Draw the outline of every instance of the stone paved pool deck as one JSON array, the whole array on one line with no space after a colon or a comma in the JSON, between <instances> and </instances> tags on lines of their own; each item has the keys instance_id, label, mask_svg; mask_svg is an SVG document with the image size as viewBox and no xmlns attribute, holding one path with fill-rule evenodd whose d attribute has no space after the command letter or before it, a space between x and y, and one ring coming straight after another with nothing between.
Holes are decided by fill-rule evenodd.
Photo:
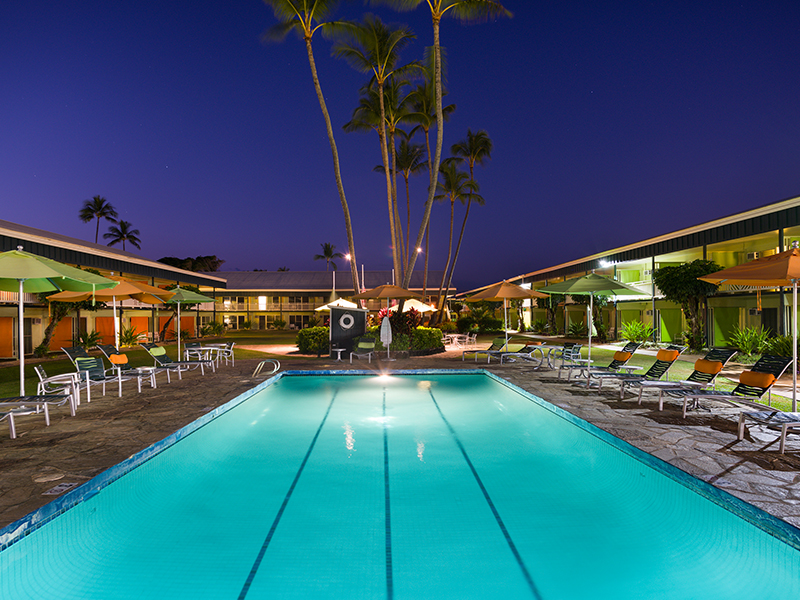
<instances>
[{"instance_id":1,"label":"stone paved pool deck","mask_svg":"<svg viewBox=\"0 0 800 600\"><path fill-rule=\"evenodd\" d=\"M617 386L606 386L599 393L556 378L556 371L532 371L529 363L496 364L461 360L461 349L427 357L401 358L392 362L338 362L328 359L285 357L282 370L374 369L440 369L484 368L649 453L800 528L800 436L791 436L785 456L778 453L776 435L758 427L749 427L748 437L740 443L736 438L737 415L742 409L715 404L712 412L693 411L683 420L678 403L667 403L660 413L654 399L648 399L640 406L631 393L621 402ZM185 373L182 380L167 384L163 374L159 377L157 390L145 386L139 395L133 382L125 383L122 398L118 398L116 386L110 386L104 398L94 389L92 403L82 403L75 418L62 408L51 411L51 427L45 427L43 417L25 417L18 419L18 439L10 440L6 423L0 424L0 527L4 527L56 498L42 494L62 483L80 484L170 434L218 406L229 401L262 380L251 378L258 359L237 360L235 366L221 366L215 374Z\"/></svg>"}]
</instances>

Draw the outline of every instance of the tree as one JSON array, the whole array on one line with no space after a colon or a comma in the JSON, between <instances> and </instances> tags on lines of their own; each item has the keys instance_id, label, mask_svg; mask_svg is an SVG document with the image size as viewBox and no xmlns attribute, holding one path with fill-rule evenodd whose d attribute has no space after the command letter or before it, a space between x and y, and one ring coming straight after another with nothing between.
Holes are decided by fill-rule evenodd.
<instances>
[{"instance_id":1,"label":"tree","mask_svg":"<svg viewBox=\"0 0 800 600\"><path fill-rule=\"evenodd\" d=\"M492 142L485 130L481 130L475 134L469 128L466 139L458 142L451 147L452 159L456 163L467 162L469 166L469 180L475 184L474 192L479 191L474 179L474 168L476 164L481 165L491 158ZM466 209L456 248L455 254L445 290L445 299L448 294L452 283L452 279L463 238L470 209L473 199L482 206L485 200L477 194L468 194L466 198Z\"/></svg>"},{"instance_id":2,"label":"tree","mask_svg":"<svg viewBox=\"0 0 800 600\"><path fill-rule=\"evenodd\" d=\"M378 123L378 130L386 182L388 207L392 245L393 265L396 273L401 273L400 244L401 237L398 233L395 215L391 174L392 168L389 161L386 128L386 114L384 96L384 87L395 74L399 75L409 70L410 65L398 67L399 53L415 36L408 27L397 25L386 25L376 15L366 14L362 24L349 23L341 29L346 36L336 42L333 48L334 56L345 59L355 70L365 73L372 73L374 85L378 91L380 117Z\"/></svg>"},{"instance_id":3,"label":"tree","mask_svg":"<svg viewBox=\"0 0 800 600\"><path fill-rule=\"evenodd\" d=\"M287 272L291 270L287 267L283 266L277 269L278 272Z\"/></svg>"},{"instance_id":4,"label":"tree","mask_svg":"<svg viewBox=\"0 0 800 600\"><path fill-rule=\"evenodd\" d=\"M82 222L87 223L97 219L95 243L98 243L99 237L99 225L101 218L113 223L117 222L118 213L110 203L104 198L98 195L89 200L85 200L82 208L79 213L79 217Z\"/></svg>"},{"instance_id":5,"label":"tree","mask_svg":"<svg viewBox=\"0 0 800 600\"><path fill-rule=\"evenodd\" d=\"M438 172L441 157L443 142L442 81L442 58L439 29L441 19L445 16L451 16L464 21L472 21L499 16L512 17L511 13L498 2L491 0L371 0L376 4L387 4L398 10L407 11L415 9L425 1L431 12L433 26L434 48L434 74L436 106L437 139L432 172ZM436 190L431 184L415 247L419 247L428 224ZM412 253L409 268L405 274L402 287L409 288L417 253Z\"/></svg>"},{"instance_id":6,"label":"tree","mask_svg":"<svg viewBox=\"0 0 800 600\"><path fill-rule=\"evenodd\" d=\"M411 222L410 188L409 183L410 176L420 173L425 167L425 150L421 144L411 144L407 139L402 138L396 153L396 168L403 176L405 184L407 207L406 236L406 253L404 259L404 270L408 269L409 255L411 251L409 238Z\"/></svg>"},{"instance_id":7,"label":"tree","mask_svg":"<svg viewBox=\"0 0 800 600\"><path fill-rule=\"evenodd\" d=\"M441 318L446 300L447 292L443 292L448 273L451 267L454 214L454 207L456 200L465 203L473 200L483 205L483 199L478 193L478 185L470 178L468 173L458 170L455 161L447 160L441 164L440 169L442 180L437 186L438 193L434 198L441 201L450 200L450 223L447 261L438 293L437 306L440 310L435 317L438 323Z\"/></svg>"},{"instance_id":8,"label":"tree","mask_svg":"<svg viewBox=\"0 0 800 600\"><path fill-rule=\"evenodd\" d=\"M141 249L140 245L141 241L139 237L140 231L137 229L133 229L129 222L121 220L118 227L113 225L109 228L109 232L104 234L104 239L108 239L112 240L106 245L112 246L121 242L123 251L125 250L125 242L127 241L137 248Z\"/></svg>"},{"instance_id":9,"label":"tree","mask_svg":"<svg viewBox=\"0 0 800 600\"><path fill-rule=\"evenodd\" d=\"M333 271L337 270L337 265L333 261L334 258L344 259L344 255L339 252L334 252L335 246L329 243L322 243L321 245L323 252L314 256L314 260L326 260L326 271L328 271L329 266L333 265Z\"/></svg>"},{"instance_id":10,"label":"tree","mask_svg":"<svg viewBox=\"0 0 800 600\"><path fill-rule=\"evenodd\" d=\"M213 272L218 271L221 266L225 261L216 257L214 254L207 256L199 256L195 258L189 257L182 259L175 257L162 257L157 261L174 267L196 272Z\"/></svg>"},{"instance_id":11,"label":"tree","mask_svg":"<svg viewBox=\"0 0 800 600\"><path fill-rule=\"evenodd\" d=\"M329 143L332 152L335 180L344 216L349 252L352 262L356 265L356 256L351 218L341 176L338 150L335 141L331 122L319 80L315 64L311 40L318 29L326 27L326 21L336 4L335 0L263 0L271 8L279 22L265 33L264 40L282 41L289 32L294 30L305 43L313 82L325 123ZM351 269L352 282L355 290L360 289L357 269Z\"/></svg>"},{"instance_id":12,"label":"tree","mask_svg":"<svg viewBox=\"0 0 800 600\"><path fill-rule=\"evenodd\" d=\"M705 308L707 297L713 295L718 289L717 285L698 280L697 278L721 270L723 267L711 261L698 259L690 263L686 263L678 266L668 266L657 269L653 274L654 282L661 292L666 300L679 304L690 327L690 332L687 342L691 350L701 350L705 344Z\"/></svg>"}]
</instances>

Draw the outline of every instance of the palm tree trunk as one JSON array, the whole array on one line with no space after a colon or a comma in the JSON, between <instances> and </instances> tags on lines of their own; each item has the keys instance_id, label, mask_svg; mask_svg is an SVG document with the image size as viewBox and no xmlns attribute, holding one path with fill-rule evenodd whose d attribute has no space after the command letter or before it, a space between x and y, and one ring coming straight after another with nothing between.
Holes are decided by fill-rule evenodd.
<instances>
[{"instance_id":1,"label":"palm tree trunk","mask_svg":"<svg viewBox=\"0 0 800 600\"><path fill-rule=\"evenodd\" d=\"M383 82L377 81L379 96L380 116L379 139L380 137L382 159L385 173L389 216L390 224L390 238L392 241L392 250L393 266L397 277L400 272L400 263L398 249L396 227L394 213L394 206L387 143L385 123L385 112Z\"/></svg>"},{"instance_id":2,"label":"palm tree trunk","mask_svg":"<svg viewBox=\"0 0 800 600\"><path fill-rule=\"evenodd\" d=\"M396 150L394 132L394 128L390 132L390 139L392 172L393 176L392 181L392 196L395 218L395 230L398 238L398 242L400 250L399 256L402 269L407 267L407 249L403 239L403 227L399 215L399 209L397 199L397 177L396 154ZM397 278L400 279L402 277L401 272L397 272ZM406 261L402 260L405 255Z\"/></svg>"},{"instance_id":3,"label":"palm tree trunk","mask_svg":"<svg viewBox=\"0 0 800 600\"><path fill-rule=\"evenodd\" d=\"M409 236L411 223L410 218L411 213L410 204L409 173L404 173L405 186L406 190L407 210L406 237L406 246L407 250L405 263L404 268L407 272L409 258L408 253L410 253L410 245L409 247L410 240Z\"/></svg>"},{"instance_id":4,"label":"palm tree trunk","mask_svg":"<svg viewBox=\"0 0 800 600\"><path fill-rule=\"evenodd\" d=\"M450 289L455 268L460 249L471 204L471 197L467 203L466 210L456 248L446 285L444 295L444 302L446 302Z\"/></svg>"},{"instance_id":5,"label":"palm tree trunk","mask_svg":"<svg viewBox=\"0 0 800 600\"><path fill-rule=\"evenodd\" d=\"M437 317L437 323L441 322L444 311L444 308L442 303L443 295L443 289L445 284L445 280L450 267L450 263L452 255L452 242L453 234L454 212L454 206L455 200L451 196L451 207L450 228L448 248L448 255L446 264L440 285L437 298L437 306L438 310Z\"/></svg>"},{"instance_id":6,"label":"palm tree trunk","mask_svg":"<svg viewBox=\"0 0 800 600\"><path fill-rule=\"evenodd\" d=\"M425 255L423 281L423 299L425 296L427 291L427 287L429 252L429 239L430 221L425 226ZM424 129L427 149L427 159L429 171L430 187L435 188L435 179L434 172L432 168L432 158L430 152L430 148L429 129ZM436 319L432 318L431 321L436 323Z\"/></svg>"},{"instance_id":7,"label":"palm tree trunk","mask_svg":"<svg viewBox=\"0 0 800 600\"><path fill-rule=\"evenodd\" d=\"M357 265L351 219L341 177L339 159L331 122L319 81L314 59L310 36L305 38L308 57L315 89L325 122L328 137L332 152L336 184L344 215L349 252L351 259L351 265ZM357 294L360 290L357 268L351 268L352 284Z\"/></svg>"},{"instance_id":8,"label":"palm tree trunk","mask_svg":"<svg viewBox=\"0 0 800 600\"><path fill-rule=\"evenodd\" d=\"M415 247L419 247L422 241L422 237L427 227L429 221L435 193L435 185L432 185L438 171L441 158L443 139L442 87L441 72L441 55L439 25L439 17L433 15L434 53L434 69L436 104L437 140L434 160L432 165L433 169L431 176L432 184L430 188ZM416 254L412 254L410 263L404 278L402 287L408 289L416 260Z\"/></svg>"},{"instance_id":9,"label":"palm tree trunk","mask_svg":"<svg viewBox=\"0 0 800 600\"><path fill-rule=\"evenodd\" d=\"M97 221L96 226L96 237L95 242L97 245L99 238L99 229L100 217L98 216L96 220Z\"/></svg>"}]
</instances>

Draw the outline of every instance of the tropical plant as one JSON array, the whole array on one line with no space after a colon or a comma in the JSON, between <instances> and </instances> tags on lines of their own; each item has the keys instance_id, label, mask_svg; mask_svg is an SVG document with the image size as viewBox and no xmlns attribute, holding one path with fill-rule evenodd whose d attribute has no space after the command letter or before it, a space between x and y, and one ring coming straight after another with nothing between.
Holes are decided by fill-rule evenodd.
<instances>
[{"instance_id":1,"label":"tropical plant","mask_svg":"<svg viewBox=\"0 0 800 600\"><path fill-rule=\"evenodd\" d=\"M78 336L73 338L73 345L83 348L85 351L98 345L102 340L102 335L96 331L88 332L82 331Z\"/></svg>"},{"instance_id":2,"label":"tropical plant","mask_svg":"<svg viewBox=\"0 0 800 600\"><path fill-rule=\"evenodd\" d=\"M226 261L220 259L215 255L199 256L194 258L190 257L182 259L175 257L163 257L156 261L183 269L195 272L217 272Z\"/></svg>"},{"instance_id":3,"label":"tropical plant","mask_svg":"<svg viewBox=\"0 0 800 600\"><path fill-rule=\"evenodd\" d=\"M340 252L335 252L335 245L328 243L321 243L322 250L322 254L317 254L314 256L314 260L326 260L326 270L327 272L332 264L334 272L337 269L337 265L333 261L334 258L343 259L344 255Z\"/></svg>"},{"instance_id":4,"label":"tropical plant","mask_svg":"<svg viewBox=\"0 0 800 600\"><path fill-rule=\"evenodd\" d=\"M548 298L535 298L536 306L539 308L544 308L546 312L546 319L549 332L555 334L558 330L556 316L558 305L566 301L566 294L548 294Z\"/></svg>"},{"instance_id":5,"label":"tropical plant","mask_svg":"<svg viewBox=\"0 0 800 600\"><path fill-rule=\"evenodd\" d=\"M433 28L434 52L434 81L435 87L437 135L436 147L431 172L438 173L443 145L443 118L442 101L443 96L442 75L442 56L439 31L441 19L447 15L465 21L472 21L500 16L513 16L500 3L493 0L372 0L372 4L385 4L401 11L407 11L415 9L425 1L431 12ZM422 238L427 228L436 190L432 180L415 247L421 247ZM417 254L412 252L408 268L405 273L402 287L409 288Z\"/></svg>"},{"instance_id":6,"label":"tropical plant","mask_svg":"<svg viewBox=\"0 0 800 600\"><path fill-rule=\"evenodd\" d=\"M393 334L411 334L420 324L422 320L422 315L414 309L410 309L410 310L402 312L398 310L394 311L390 311L389 317L393 332Z\"/></svg>"},{"instance_id":7,"label":"tropical plant","mask_svg":"<svg viewBox=\"0 0 800 600\"><path fill-rule=\"evenodd\" d=\"M96 219L96 232L95 243L98 243L99 235L99 225L101 218L113 223L117 222L118 213L110 203L104 198L98 195L89 200L85 200L82 208L79 213L79 217L82 222L88 223Z\"/></svg>"},{"instance_id":8,"label":"tropical plant","mask_svg":"<svg viewBox=\"0 0 800 600\"><path fill-rule=\"evenodd\" d=\"M437 299L437 306L444 306L448 292L445 289L446 277L455 268L455 259L451 268L454 215L455 202L467 203L473 201L481 205L485 202L478 192L478 185L470 178L468 173L458 170L454 161L443 161L440 170L442 180L437 186L438 193L435 198L441 201L450 200L450 220L447 262L443 273ZM439 313L437 319L441 319L441 313Z\"/></svg>"},{"instance_id":9,"label":"tropical plant","mask_svg":"<svg viewBox=\"0 0 800 600\"><path fill-rule=\"evenodd\" d=\"M425 167L425 151L422 145L410 143L406 138L401 139L396 152L396 167L403 177L406 191L406 203L407 207L405 255L404 260L404 269L408 268L409 253L411 252L409 244L410 242L411 215L410 190L409 180L411 176L420 173Z\"/></svg>"},{"instance_id":10,"label":"tropical plant","mask_svg":"<svg viewBox=\"0 0 800 600\"><path fill-rule=\"evenodd\" d=\"M385 175L393 256L393 265L396 273L401 273L401 239L395 219L394 186L392 182L391 171L397 172L389 162L386 128L386 111L384 97L384 87L392 77L408 71L408 66L399 67L399 53L415 36L408 27L397 25L386 25L376 15L366 14L361 24L351 23L341 26L342 37L334 44L333 51L334 56L345 59L353 68L360 72L372 74L372 80L378 91L380 117L378 123L378 130Z\"/></svg>"},{"instance_id":11,"label":"tropical plant","mask_svg":"<svg viewBox=\"0 0 800 600\"><path fill-rule=\"evenodd\" d=\"M701 281L699 277L721 270L721 266L711 261L699 260L677 266L663 267L654 271L653 276L654 282L667 300L679 304L682 308L687 321L690 327L690 334L687 338L687 342L691 350L701 350L705 344L705 312L704 307L707 301L707 297L714 294L719 289L717 285Z\"/></svg>"},{"instance_id":12,"label":"tropical plant","mask_svg":"<svg viewBox=\"0 0 800 600\"><path fill-rule=\"evenodd\" d=\"M793 356L793 351L792 347L793 339L791 335L784 335L771 338L767 341L763 352L771 355L788 357ZM800 341L797 346L800 347Z\"/></svg>"},{"instance_id":13,"label":"tropical plant","mask_svg":"<svg viewBox=\"0 0 800 600\"><path fill-rule=\"evenodd\" d=\"M548 321L541 319L534 321L531 325L531 329L535 334L542 335L547 333L549 329Z\"/></svg>"},{"instance_id":14,"label":"tropical plant","mask_svg":"<svg viewBox=\"0 0 800 600\"><path fill-rule=\"evenodd\" d=\"M770 337L770 333L769 329L750 327L741 328L737 323L729 338L731 345L740 351L739 360L744 355L749 355L762 354L767 347Z\"/></svg>"},{"instance_id":15,"label":"tropical plant","mask_svg":"<svg viewBox=\"0 0 800 600\"><path fill-rule=\"evenodd\" d=\"M326 126L326 130L332 153L335 179L338 193L344 216L349 252L352 264L357 264L352 225L341 175L339 158L330 118L319 80L314 58L312 44L313 35L319 30L326 28L326 21L337 3L333 0L263 0L271 8L279 22L264 34L264 40L282 41L290 31L295 31L300 38L304 40L314 86ZM354 291L360 289L358 269L350 269Z\"/></svg>"},{"instance_id":16,"label":"tropical plant","mask_svg":"<svg viewBox=\"0 0 800 600\"><path fill-rule=\"evenodd\" d=\"M588 328L585 323L577 321L570 323L568 330L568 336L574 338L582 338L588 336Z\"/></svg>"},{"instance_id":17,"label":"tropical plant","mask_svg":"<svg viewBox=\"0 0 800 600\"><path fill-rule=\"evenodd\" d=\"M138 343L140 333L133 327L126 327L122 326L119 333L119 342L121 346L129 347L134 346Z\"/></svg>"},{"instance_id":18,"label":"tropical plant","mask_svg":"<svg viewBox=\"0 0 800 600\"><path fill-rule=\"evenodd\" d=\"M103 238L112 240L106 245L112 246L122 242L122 249L125 250L125 241L129 242L136 248L141 249L140 245L141 241L139 237L140 231L132 228L131 224L127 221L121 220L118 227L113 225L109 227L109 232L104 234Z\"/></svg>"},{"instance_id":19,"label":"tropical plant","mask_svg":"<svg viewBox=\"0 0 800 600\"><path fill-rule=\"evenodd\" d=\"M200 333L202 337L217 337L223 335L224 331L224 323L215 321L210 321L201 327Z\"/></svg>"},{"instance_id":20,"label":"tropical plant","mask_svg":"<svg viewBox=\"0 0 800 600\"><path fill-rule=\"evenodd\" d=\"M286 320L282 319L283 318L278 318L273 321L273 327L280 330L285 329L287 323Z\"/></svg>"},{"instance_id":21,"label":"tropical plant","mask_svg":"<svg viewBox=\"0 0 800 600\"><path fill-rule=\"evenodd\" d=\"M653 325L636 320L623 323L620 332L621 337L626 340L632 342L638 342L643 343L651 339L653 335Z\"/></svg>"}]
</instances>

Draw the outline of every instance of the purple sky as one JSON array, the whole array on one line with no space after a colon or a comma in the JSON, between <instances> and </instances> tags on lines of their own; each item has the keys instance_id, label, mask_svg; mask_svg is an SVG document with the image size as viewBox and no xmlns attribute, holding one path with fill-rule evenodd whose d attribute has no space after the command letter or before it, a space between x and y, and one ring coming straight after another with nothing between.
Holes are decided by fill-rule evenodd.
<instances>
[{"instance_id":1,"label":"purple sky","mask_svg":"<svg viewBox=\"0 0 800 600\"><path fill-rule=\"evenodd\" d=\"M800 194L800 3L795 1L693 2L533 2L507 1L514 19L466 26L450 19L442 22L442 42L449 54L449 100L458 108L445 129L445 157L468 128L487 130L495 145L491 162L475 174L487 205L473 208L455 278L458 288L466 289ZM97 194L106 197L141 234L143 257L216 255L226 261L222 269L323 270L324 262L311 259L327 241L346 253L343 219L332 175L331 157L302 42L291 35L282 44L262 45L259 35L275 22L271 9L258 0L221 1L183 0L130 2L6 0L0 4L0 194L2 219L93 241L95 226L78 221L81 202ZM391 268L384 182L371 168L381 162L375 134L345 134L340 128L350 117L365 77L330 56L330 44L321 37L315 41L315 56L339 143L344 184L353 215L358 259L369 269ZM415 12L399 14L382 7L371 9L385 21L408 23L419 37L402 58L417 59L433 37L425 3ZM434 206L431 268L444 268L449 210L445 205ZM425 195L425 175L412 188L414 239ZM337 14L355 19L364 9L358 1Z\"/></svg>"}]
</instances>

